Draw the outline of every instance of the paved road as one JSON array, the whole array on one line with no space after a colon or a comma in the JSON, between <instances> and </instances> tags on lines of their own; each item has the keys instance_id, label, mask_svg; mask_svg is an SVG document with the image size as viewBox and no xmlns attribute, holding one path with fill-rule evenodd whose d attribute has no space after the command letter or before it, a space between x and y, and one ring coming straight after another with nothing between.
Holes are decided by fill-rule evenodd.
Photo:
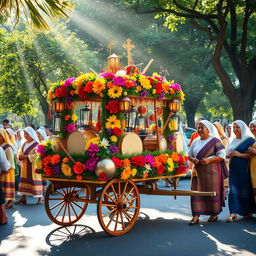
<instances>
[{"instance_id":1,"label":"paved road","mask_svg":"<svg viewBox=\"0 0 256 256\"><path fill-rule=\"evenodd\" d=\"M201 217L201 221L200 225L192 226L188 226L187 223L191 218L189 197L179 197L175 200L167 196L154 196L142 195L141 200L141 212L140 217L133 229L128 234L118 237L111 237L104 233L98 223L95 205L90 205L87 210L85 215L77 224L67 228L58 226L52 223L46 215L43 206L34 205L35 199L30 199L28 205L22 206L16 206L12 209L8 209L8 215L10 219L10 223L4 226L0 226L0 255L26 256L43 255L67 255L71 256L88 255L96 256L101 255L120 255L124 256L129 255L153 256L160 255L187 255L191 256L222 255L256 255L256 217L252 220L240 220L235 223L226 223L225 219L228 215L228 211L227 206L220 215L220 220L216 223L207 223L207 216ZM181 180L179 187L181 189L189 189L189 180ZM165 187L162 181L159 186Z\"/></svg>"}]
</instances>

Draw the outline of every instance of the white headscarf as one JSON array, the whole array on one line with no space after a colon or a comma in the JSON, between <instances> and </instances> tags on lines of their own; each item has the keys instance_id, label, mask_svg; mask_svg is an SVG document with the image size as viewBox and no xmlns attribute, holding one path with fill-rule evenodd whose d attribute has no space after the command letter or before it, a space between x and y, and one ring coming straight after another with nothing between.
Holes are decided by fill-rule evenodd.
<instances>
[{"instance_id":1,"label":"white headscarf","mask_svg":"<svg viewBox=\"0 0 256 256\"><path fill-rule=\"evenodd\" d=\"M44 141L45 140L47 139L47 135L45 131L45 129L40 128L36 131L39 132L42 136Z\"/></svg>"},{"instance_id":2,"label":"white headscarf","mask_svg":"<svg viewBox=\"0 0 256 256\"><path fill-rule=\"evenodd\" d=\"M231 132L230 142L231 141L232 141L237 138L236 137L233 131L233 126L235 122L240 128L241 130L241 139L239 140L243 141L247 138L249 137L253 137L253 136L249 128L246 124L246 123L241 120L237 120L232 123Z\"/></svg>"},{"instance_id":3,"label":"white headscarf","mask_svg":"<svg viewBox=\"0 0 256 256\"><path fill-rule=\"evenodd\" d=\"M227 129L229 127L231 127L232 130L232 126L233 125L229 124L225 127L225 133L228 139L229 137L229 135Z\"/></svg>"},{"instance_id":4,"label":"white headscarf","mask_svg":"<svg viewBox=\"0 0 256 256\"><path fill-rule=\"evenodd\" d=\"M37 135L35 130L31 127L27 127L23 130L25 131L29 134L32 139L38 143L40 143L40 142Z\"/></svg>"},{"instance_id":5,"label":"white headscarf","mask_svg":"<svg viewBox=\"0 0 256 256\"><path fill-rule=\"evenodd\" d=\"M256 125L256 120L251 121L249 124L249 128L251 124L252 124Z\"/></svg>"},{"instance_id":6,"label":"white headscarf","mask_svg":"<svg viewBox=\"0 0 256 256\"><path fill-rule=\"evenodd\" d=\"M217 129L213 124L206 120L202 120L198 123L201 123L208 129L209 133L209 135L214 137L220 140L221 141L219 134Z\"/></svg>"}]
</instances>

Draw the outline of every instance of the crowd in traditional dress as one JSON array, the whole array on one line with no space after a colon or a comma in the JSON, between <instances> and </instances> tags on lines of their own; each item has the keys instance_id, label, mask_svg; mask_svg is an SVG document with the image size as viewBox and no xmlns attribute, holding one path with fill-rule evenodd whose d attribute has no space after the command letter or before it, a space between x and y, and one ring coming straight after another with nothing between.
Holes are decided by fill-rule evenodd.
<instances>
[{"instance_id":1,"label":"crowd in traditional dress","mask_svg":"<svg viewBox=\"0 0 256 256\"><path fill-rule=\"evenodd\" d=\"M238 220L238 215L242 216L246 219L250 219L256 211L256 120L252 121L248 127L242 120L237 120L225 127L225 131L219 122L212 123L206 120L199 120L196 124L197 131L191 137L188 153L192 166L191 189L196 191L215 192L216 196L191 196L191 209L193 217L189 223L191 225L198 224L200 215L210 215L208 222L214 222L218 220L218 216L225 205L226 193L226 187L229 187L228 200L230 215L225 221L232 222ZM47 139L52 133L47 126L36 129L32 124L23 129L18 129L14 131L10 125L8 120L3 120L3 126L0 130L0 220L0 224L6 224L8 220L5 209L12 208L14 204L27 204L27 196L38 198L37 204L43 204L43 199L44 185L42 181L41 175L34 172L36 164L36 146L41 142ZM15 189L21 197L15 202ZM23 133L24 139L20 134Z\"/></svg>"},{"instance_id":2,"label":"crowd in traditional dress","mask_svg":"<svg viewBox=\"0 0 256 256\"><path fill-rule=\"evenodd\" d=\"M43 203L44 197L43 199L44 185L41 175L33 171L36 169L36 148L39 143L45 141L52 134L48 126L43 126L36 129L33 124L29 124L23 129L13 129L9 122L9 120L5 119L0 127L0 224L6 224L8 220L6 213L6 209L12 208L14 204L27 204L27 196L31 196L38 199L37 204L39 205ZM15 201L15 193L22 197L19 200Z\"/></svg>"}]
</instances>

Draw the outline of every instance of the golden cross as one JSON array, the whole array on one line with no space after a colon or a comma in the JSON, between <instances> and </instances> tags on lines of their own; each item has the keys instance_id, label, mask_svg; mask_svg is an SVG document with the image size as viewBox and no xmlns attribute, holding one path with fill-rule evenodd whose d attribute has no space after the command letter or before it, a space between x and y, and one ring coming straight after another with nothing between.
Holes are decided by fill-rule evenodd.
<instances>
[{"instance_id":1,"label":"golden cross","mask_svg":"<svg viewBox=\"0 0 256 256\"><path fill-rule=\"evenodd\" d=\"M109 51L109 55L113 54L112 53L112 47L115 45L113 40L110 40L108 46Z\"/></svg>"},{"instance_id":2,"label":"golden cross","mask_svg":"<svg viewBox=\"0 0 256 256\"><path fill-rule=\"evenodd\" d=\"M131 39L127 38L129 39L126 40L127 44L124 44L123 47L124 48L127 50L127 55L128 65L132 65L133 63L131 50L136 47L132 44L131 43Z\"/></svg>"}]
</instances>

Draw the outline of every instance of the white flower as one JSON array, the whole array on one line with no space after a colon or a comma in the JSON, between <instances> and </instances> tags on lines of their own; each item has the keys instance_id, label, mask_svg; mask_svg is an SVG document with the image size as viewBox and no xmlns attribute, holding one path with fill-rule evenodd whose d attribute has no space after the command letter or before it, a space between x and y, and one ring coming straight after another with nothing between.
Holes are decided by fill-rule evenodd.
<instances>
[{"instance_id":1,"label":"white flower","mask_svg":"<svg viewBox=\"0 0 256 256\"><path fill-rule=\"evenodd\" d=\"M105 138L103 138L100 142L100 146L102 146L106 148L109 146L109 141Z\"/></svg>"},{"instance_id":2,"label":"white flower","mask_svg":"<svg viewBox=\"0 0 256 256\"><path fill-rule=\"evenodd\" d=\"M145 167L147 172L151 172L149 171L152 170L151 166L149 164L145 164L144 167Z\"/></svg>"}]
</instances>

